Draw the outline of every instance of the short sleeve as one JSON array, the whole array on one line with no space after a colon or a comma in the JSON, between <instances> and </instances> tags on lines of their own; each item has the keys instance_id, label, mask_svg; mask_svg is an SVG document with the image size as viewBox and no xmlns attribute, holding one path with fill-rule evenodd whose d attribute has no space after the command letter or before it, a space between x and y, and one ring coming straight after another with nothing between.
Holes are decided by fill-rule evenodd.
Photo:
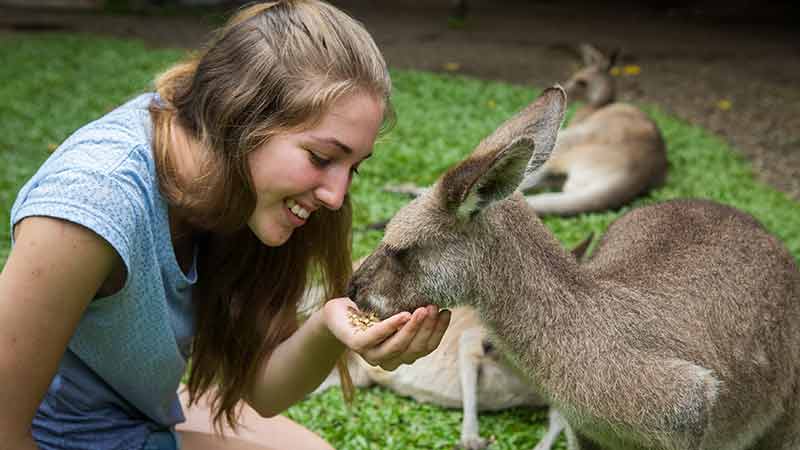
<instances>
[{"instance_id":1,"label":"short sleeve","mask_svg":"<svg viewBox=\"0 0 800 450\"><path fill-rule=\"evenodd\" d=\"M131 265L131 252L135 244L134 239L141 230L141 209L124 186L114 175L84 168L74 168L44 175L21 192L13 210L11 220L13 226L26 217L35 216L45 216L66 220L86 227L110 243L122 259L129 270Z\"/></svg>"}]
</instances>

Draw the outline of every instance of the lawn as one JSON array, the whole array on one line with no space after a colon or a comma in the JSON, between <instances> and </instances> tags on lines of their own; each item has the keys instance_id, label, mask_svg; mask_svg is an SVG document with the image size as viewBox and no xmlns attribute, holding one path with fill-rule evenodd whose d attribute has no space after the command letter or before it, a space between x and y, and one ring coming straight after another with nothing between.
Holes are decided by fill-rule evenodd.
<instances>
[{"instance_id":1,"label":"lawn","mask_svg":"<svg viewBox=\"0 0 800 450\"><path fill-rule=\"evenodd\" d=\"M0 264L5 261L9 248L9 210L19 188L45 158L71 132L134 95L149 88L153 75L181 57L182 51L147 49L142 43L66 34L46 35L3 35L0 39L0 54L4 55L4 64L0 66L0 199ZM441 172L468 153L479 140L538 94L530 88L453 76L394 71L395 92L393 99L399 117L396 126L378 141L374 157L364 164L352 187L355 209L354 255L366 255L380 239L381 232L363 230L366 224L388 218L409 199L380 191L386 183L412 182L425 185L433 182ZM749 166L720 139L707 132L668 115L651 106L644 106L660 125L668 144L671 174L665 186L634 203L631 207L678 197L705 197L727 203L752 213L789 246L796 259L800 260L800 206L780 193L756 181ZM360 391L356 405L345 407L338 390L334 389L292 407L286 414L322 434L338 449L415 449L452 448L457 441L461 412L412 402L381 389ZM481 416L482 435L496 437L495 449L531 448L545 428L545 413L516 408L505 412ZM617 211L582 215L571 219L545 218L545 222L565 245L574 246L591 232L601 233L612 220L629 208Z\"/></svg>"}]
</instances>

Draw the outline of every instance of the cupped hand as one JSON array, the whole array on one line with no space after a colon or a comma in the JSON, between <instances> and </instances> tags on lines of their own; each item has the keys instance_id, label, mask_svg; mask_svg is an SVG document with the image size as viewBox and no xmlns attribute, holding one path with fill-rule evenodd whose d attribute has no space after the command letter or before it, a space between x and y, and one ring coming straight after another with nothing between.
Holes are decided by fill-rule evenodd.
<instances>
[{"instance_id":1,"label":"cupped hand","mask_svg":"<svg viewBox=\"0 0 800 450\"><path fill-rule=\"evenodd\" d=\"M394 370L402 364L409 364L435 350L439 344L449 324L451 313L447 310L440 311L433 305L417 308L413 313L405 312L398 313L363 330L352 325L348 317L348 310L359 309L349 298L343 297L330 300L324 305L324 314L325 322L332 334L348 348L362 356L369 364L379 366L386 370Z\"/></svg>"}]
</instances>

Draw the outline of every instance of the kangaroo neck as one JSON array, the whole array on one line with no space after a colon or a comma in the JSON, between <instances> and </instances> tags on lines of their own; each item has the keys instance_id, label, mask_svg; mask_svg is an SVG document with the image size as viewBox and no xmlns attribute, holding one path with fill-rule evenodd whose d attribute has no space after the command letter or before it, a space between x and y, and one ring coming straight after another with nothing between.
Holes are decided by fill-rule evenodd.
<instances>
[{"instance_id":1,"label":"kangaroo neck","mask_svg":"<svg viewBox=\"0 0 800 450\"><path fill-rule=\"evenodd\" d=\"M478 295L478 308L481 312L484 320L499 334L512 334L518 337L524 337L526 330L519 330L519 324L525 324L525 328L532 331L531 339L541 339L550 332L554 321L568 318L573 316L581 304L589 300L592 282L570 255L560 249L550 249L542 254L533 256L523 254L527 249L520 248L518 261L505 260L502 264L495 264L492 270L493 274L491 283L485 283ZM518 262L528 269L515 273L518 267L509 268L508 264L515 264ZM543 249L537 247L534 251Z\"/></svg>"}]
</instances>

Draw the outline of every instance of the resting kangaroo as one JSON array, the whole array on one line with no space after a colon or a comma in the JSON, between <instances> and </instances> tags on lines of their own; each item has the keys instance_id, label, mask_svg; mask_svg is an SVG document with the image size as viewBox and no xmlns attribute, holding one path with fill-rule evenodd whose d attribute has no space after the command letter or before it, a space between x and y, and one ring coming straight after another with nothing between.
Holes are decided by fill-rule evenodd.
<instances>
[{"instance_id":1,"label":"resting kangaroo","mask_svg":"<svg viewBox=\"0 0 800 450\"><path fill-rule=\"evenodd\" d=\"M479 437L478 411L494 411L520 406L539 408L547 406L540 396L534 393L530 386L496 351L490 342L474 308L463 306L452 309L451 322L439 346L434 352L410 365L403 365L393 371L388 371L370 365L354 353L348 353L348 368L355 387L367 387L377 384L420 402L436 404L447 408L462 408L463 414L460 442L461 448L472 450L483 449L489 444L489 440ZM548 429L534 450L550 450L566 424L555 409L549 412ZM315 394L340 384L339 373L335 368L325 381L316 389ZM581 260L592 240L590 236L572 250L573 257ZM318 305L323 293L318 289L313 289L308 294L307 305ZM364 259L353 264L356 269Z\"/></svg>"},{"instance_id":2,"label":"resting kangaroo","mask_svg":"<svg viewBox=\"0 0 800 450\"><path fill-rule=\"evenodd\" d=\"M527 196L528 203L540 214L573 215L578 213L600 211L622 206L665 180L668 166L664 141L656 124L641 110L630 104L615 102L614 78L608 73L613 65L613 58L608 58L592 47L584 44L581 48L585 66L571 77L564 85L569 99L581 100L586 103L576 111L569 125L560 132L552 156L543 164L530 172L518 188L527 193L554 176L566 176L560 192L539 193Z\"/></svg>"},{"instance_id":3,"label":"resting kangaroo","mask_svg":"<svg viewBox=\"0 0 800 450\"><path fill-rule=\"evenodd\" d=\"M430 303L443 307L467 304L474 306L501 350L523 371L545 399L563 415L573 431L570 450L787 450L800 448L800 398L798 376L800 357L800 273L790 253L752 217L736 209L705 200L676 200L633 210L616 220L601 239L589 261L579 265L560 245L517 190L526 166L537 168L546 162L554 145L567 101L563 89L550 89L479 144L470 156L444 174L430 190L401 209L388 224L383 241L355 273L347 294L362 308L383 317Z\"/></svg>"},{"instance_id":4,"label":"resting kangaroo","mask_svg":"<svg viewBox=\"0 0 800 450\"><path fill-rule=\"evenodd\" d=\"M573 75L564 85L569 99L583 101L584 105L576 111L569 125L560 132L551 157L534 171L532 167L518 188L526 193L549 184L555 178L561 180L560 192L535 193L527 196L528 202L538 214L572 215L584 212L595 212L619 207L664 182L668 168L665 144L657 125L642 111L633 105L616 102L615 82L609 72L613 65L615 57L607 57L592 46L582 44L581 49L585 66ZM387 186L385 190L417 196L424 192L425 188L406 184L395 186Z\"/></svg>"},{"instance_id":5,"label":"resting kangaroo","mask_svg":"<svg viewBox=\"0 0 800 450\"><path fill-rule=\"evenodd\" d=\"M355 387L366 387L377 384L420 402L430 403L449 408L463 408L463 415L460 440L461 448L472 450L484 449L489 444L489 440L479 437L478 411L494 411L520 406L542 408L547 406L540 396L536 395L523 377L508 366L487 341L486 331L481 325L474 309L469 307L457 307L452 310L451 323L438 348L433 352L410 365L403 365L393 371L388 371L370 365L355 354L348 354L348 368ZM563 422L554 409L550 413L549 426L546 434L535 450L550 450L563 429ZM339 384L338 374L335 369L315 393Z\"/></svg>"},{"instance_id":6,"label":"resting kangaroo","mask_svg":"<svg viewBox=\"0 0 800 450\"><path fill-rule=\"evenodd\" d=\"M540 396L535 394L528 383L495 350L474 308L467 306L453 308L449 326L438 348L429 355L411 364L401 366L391 372L371 365L354 353L348 353L348 368L355 387L368 387L376 384L423 403L431 403L448 408L462 408L464 414L461 424L460 446L465 449L474 450L485 448L490 442L480 437L478 419L478 411L496 411L517 406L529 406L533 408L542 408L548 406ZM534 450L550 450L565 427L564 421L556 409L550 409L548 416L548 429ZM340 384L339 372L335 368L314 392L319 392ZM593 239L591 235L570 251L577 261L582 260ZM323 294L320 289L311 289L306 304L318 305ZM352 264L357 271L364 258Z\"/></svg>"}]
</instances>

